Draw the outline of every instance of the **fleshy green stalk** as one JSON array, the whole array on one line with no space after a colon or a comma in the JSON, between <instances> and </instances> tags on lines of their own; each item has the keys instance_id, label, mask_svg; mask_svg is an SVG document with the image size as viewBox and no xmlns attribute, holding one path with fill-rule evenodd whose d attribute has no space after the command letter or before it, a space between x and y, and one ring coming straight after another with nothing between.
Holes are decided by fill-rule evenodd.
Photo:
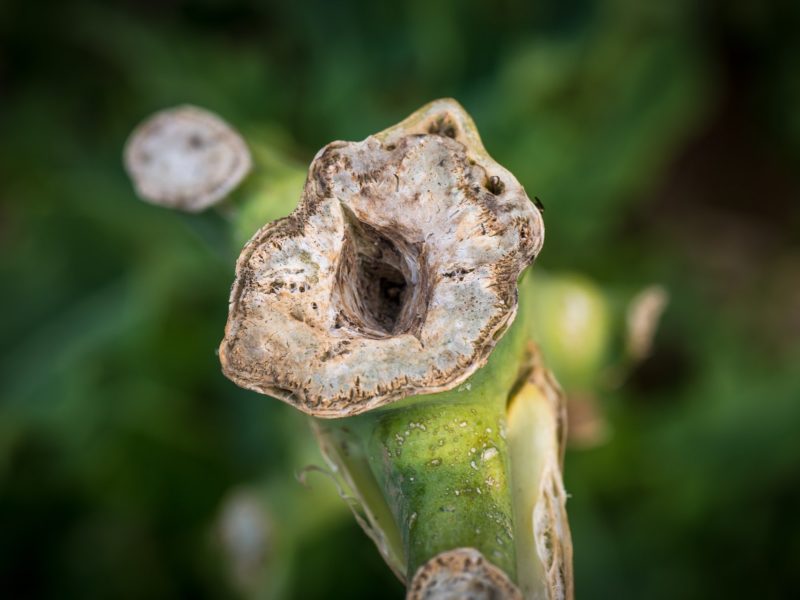
<instances>
[{"instance_id":1,"label":"fleshy green stalk","mask_svg":"<svg viewBox=\"0 0 800 600\"><path fill-rule=\"evenodd\" d=\"M358 472L359 483L351 482L352 491L364 503L366 515L383 515L381 519L370 519L371 537L383 540L382 553L409 581L420 566L434 557L454 548L474 548L505 573L518 585L526 598L571 598L571 551L561 478L561 458L563 450L563 406L559 391L546 370L531 359L532 313L530 279L522 284L518 317L493 352L487 364L461 386L449 392L414 397L379 410L351 418L315 421L317 435L328 458L336 448L333 467L341 473Z\"/></svg>"},{"instance_id":2,"label":"fleshy green stalk","mask_svg":"<svg viewBox=\"0 0 800 600\"><path fill-rule=\"evenodd\" d=\"M356 432L367 451L367 456L373 475L381 488L401 531L409 579L419 566L440 552L460 547L474 547L513 578L516 570L509 476L510 463L507 440L506 401L523 362L524 324L519 322L506 335L493 353L487 365L461 386L449 392L411 398L383 409L339 421L341 427L349 427Z\"/></svg>"}]
</instances>

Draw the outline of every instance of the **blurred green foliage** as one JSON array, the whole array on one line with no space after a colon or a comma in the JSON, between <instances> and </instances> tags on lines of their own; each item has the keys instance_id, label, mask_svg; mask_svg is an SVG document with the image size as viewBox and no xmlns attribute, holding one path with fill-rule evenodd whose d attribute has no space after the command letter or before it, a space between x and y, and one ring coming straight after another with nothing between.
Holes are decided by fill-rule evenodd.
<instances>
[{"instance_id":1,"label":"blurred green foliage","mask_svg":"<svg viewBox=\"0 0 800 600\"><path fill-rule=\"evenodd\" d=\"M232 489L255 489L276 529L259 593L290 598L401 597L402 590L322 478L308 491L293 476L303 465L321 460L310 450L304 421L283 405L238 389L221 376L216 357L237 248L250 232L234 232L220 215L183 216L138 202L121 168L121 148L133 125L154 110L188 101L215 111L289 163L306 164L319 147L334 139L358 139L392 124L434 97L456 96L475 117L489 151L546 204L547 242L540 262L551 269L578 272L619 290L659 281L672 299L651 357L605 405L615 435L603 447L568 454L566 469L579 598L785 597L797 586L800 561L800 220L800 54L798 4L749 0L663 3L620 0L377 3L184 0L109 2L20 0L0 4L0 504L0 589L7 598L234 598L241 589L230 575L218 533L220 514Z\"/></svg>"}]
</instances>

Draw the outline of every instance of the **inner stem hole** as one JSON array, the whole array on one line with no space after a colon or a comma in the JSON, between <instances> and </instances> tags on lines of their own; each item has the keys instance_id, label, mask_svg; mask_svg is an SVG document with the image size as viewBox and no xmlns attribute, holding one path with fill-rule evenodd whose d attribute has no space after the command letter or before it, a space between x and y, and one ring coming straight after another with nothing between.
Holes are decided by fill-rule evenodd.
<instances>
[{"instance_id":1,"label":"inner stem hole","mask_svg":"<svg viewBox=\"0 0 800 600\"><path fill-rule=\"evenodd\" d=\"M407 332L419 318L418 303L421 287L419 250L393 232L384 232L358 219L346 206L342 205L347 225L346 237L340 260L334 296L345 319L366 335L373 337L385 337Z\"/></svg>"}]
</instances>

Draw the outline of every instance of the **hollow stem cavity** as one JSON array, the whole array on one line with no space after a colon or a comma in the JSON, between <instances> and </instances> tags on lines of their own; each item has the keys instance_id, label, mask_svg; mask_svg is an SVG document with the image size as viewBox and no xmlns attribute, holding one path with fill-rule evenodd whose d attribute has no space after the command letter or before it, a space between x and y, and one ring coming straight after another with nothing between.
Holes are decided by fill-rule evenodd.
<instances>
[{"instance_id":1,"label":"hollow stem cavity","mask_svg":"<svg viewBox=\"0 0 800 600\"><path fill-rule=\"evenodd\" d=\"M342 205L342 212L345 218L345 240L340 256L333 291L334 302L347 322L365 336L375 338L382 338L410 332L424 321L428 283L422 246L407 242L395 232L381 230L357 218L349 208Z\"/></svg>"}]
</instances>

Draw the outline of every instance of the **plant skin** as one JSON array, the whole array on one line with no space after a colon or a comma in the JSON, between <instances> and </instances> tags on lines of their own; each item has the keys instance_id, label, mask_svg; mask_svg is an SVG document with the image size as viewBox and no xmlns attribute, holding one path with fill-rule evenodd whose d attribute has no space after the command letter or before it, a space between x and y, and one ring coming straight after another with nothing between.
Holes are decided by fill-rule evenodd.
<instances>
[{"instance_id":1,"label":"plant skin","mask_svg":"<svg viewBox=\"0 0 800 600\"><path fill-rule=\"evenodd\" d=\"M537 348L531 344L525 378L521 380L509 400L508 409L509 430L508 435L511 463L512 494L515 524L518 573L517 581L524 598L573 598L572 553L571 537L566 510L566 493L563 486L562 473L566 434L566 405L565 398L549 370L543 365Z\"/></svg>"},{"instance_id":2,"label":"plant skin","mask_svg":"<svg viewBox=\"0 0 800 600\"><path fill-rule=\"evenodd\" d=\"M465 383L455 389L437 394L412 397L384 408L351 418L337 420L335 426L351 428L364 445L371 469L391 508L396 522L404 525L401 529L409 579L424 562L439 553L459 547L473 547L513 578L516 572L506 414L508 394L519 372L524 355L522 328L519 322L509 330L495 349L486 365Z\"/></svg>"},{"instance_id":3,"label":"plant skin","mask_svg":"<svg viewBox=\"0 0 800 600\"><path fill-rule=\"evenodd\" d=\"M564 397L531 344L533 310L530 303L522 303L516 320L498 344L486 365L464 384L448 392L412 397L381 409L345 419L316 421L315 430L322 449L336 473L360 472L359 483L349 487L362 503L369 522L364 525L388 561L406 582L428 562L452 548L471 547L515 581L526 598L568 598L572 596L571 545L561 473L565 433ZM358 489L383 489L376 509L374 499L359 496ZM529 277L520 284L521 296L530 298L535 289ZM383 519L369 519L371 514L384 514ZM389 521L385 516L388 509L393 518Z\"/></svg>"}]
</instances>

